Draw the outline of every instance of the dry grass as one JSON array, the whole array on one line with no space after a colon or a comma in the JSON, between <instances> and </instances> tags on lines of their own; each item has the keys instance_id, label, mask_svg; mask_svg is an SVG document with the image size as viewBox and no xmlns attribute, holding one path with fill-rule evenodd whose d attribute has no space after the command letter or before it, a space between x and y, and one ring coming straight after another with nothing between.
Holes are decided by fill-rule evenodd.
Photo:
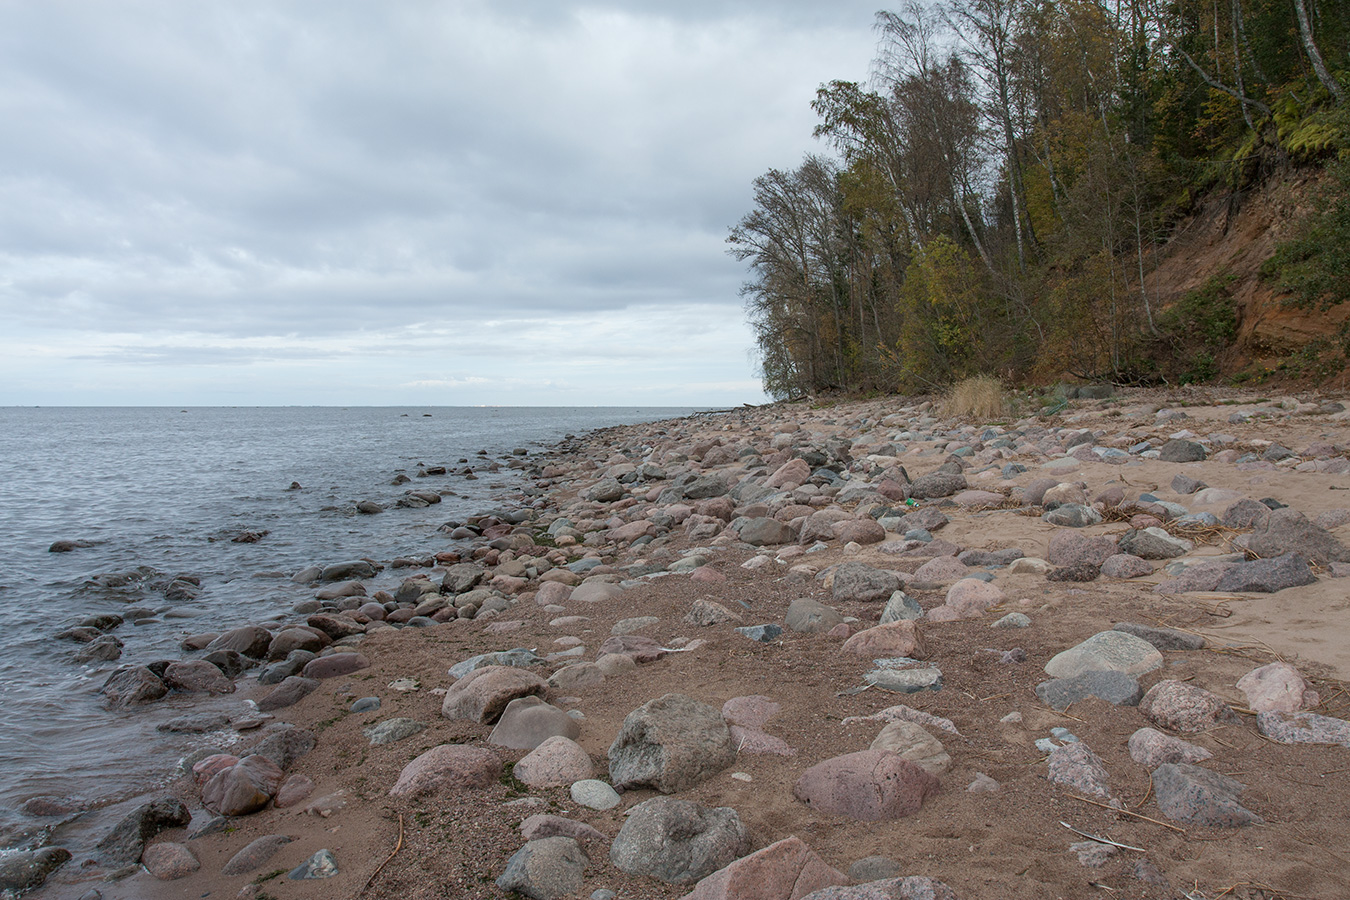
<instances>
[{"instance_id":1,"label":"dry grass","mask_svg":"<svg viewBox=\"0 0 1350 900\"><path fill-rule=\"evenodd\" d=\"M1011 409L1009 398L1002 382L992 376L982 375L968 378L952 386L943 398L942 405L945 414L949 416L993 419L1007 416Z\"/></svg>"}]
</instances>

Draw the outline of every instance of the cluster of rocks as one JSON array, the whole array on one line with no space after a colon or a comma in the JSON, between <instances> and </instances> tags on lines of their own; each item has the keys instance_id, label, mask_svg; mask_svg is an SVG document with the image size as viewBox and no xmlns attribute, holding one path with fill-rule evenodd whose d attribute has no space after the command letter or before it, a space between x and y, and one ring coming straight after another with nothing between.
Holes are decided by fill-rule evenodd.
<instances>
[{"instance_id":1,"label":"cluster of rocks","mask_svg":"<svg viewBox=\"0 0 1350 900\"><path fill-rule=\"evenodd\" d=\"M101 687L107 704L128 709L170 694L226 694L243 685L256 694L256 715L182 718L170 730L261 729L250 750L201 754L190 766L204 815L190 833L205 834L228 818L306 803L314 785L289 768L314 746L315 735L267 718L299 703L329 680L370 667L363 642L393 629L471 629L495 646L537 613L561 630L582 629L590 609L623 607L635 586L674 576L708 586L725 581L727 561L800 588L780 620L751 619L751 609L703 598L691 603L683 622L698 634L736 633L739 641L773 642L787 632L838 639L839 653L873 665L854 689L906 695L944 690L943 661L929 645L946 623L986 620L998 630L1033 627L1032 608L1009 593L1015 577L1075 583L1112 580L1170 596L1194 591L1275 592L1350 573L1350 552L1333 533L1350 515L1338 509L1310 518L1278 501L1209 487L1185 470L1173 473L1169 492L1074 480L1083 466L1184 465L1200 460L1245 471L1350 472L1343 446L1316 443L1300 449L1177 428L1187 416L1179 410L1136 410L1126 427L1110 431L1033 419L981 426L941 421L930 403L883 414L784 423L759 410L602 433L534 469L533 502L519 509L448 524L445 533L461 545L424 559L356 560L297 572L316 592L287 618L186 637L183 658L121 667ZM742 754L781 758L802 769L791 790L804 809L865 824L921 815L953 763L942 740L960 736L952 722L900 704L868 718L882 728L868 749L809 761L768 729L778 708L769 696L739 696L717 709L679 690L649 700L626 717L600 767L578 742L586 718L559 699L679 652L698 652L706 639L683 639L666 646L640 633L658 621L634 607L587 660L583 638L568 636L550 653L502 648L455 661L440 716L490 729L481 742L437 744L405 765L387 794L399 804L416 804L500 783L512 751L525 751L509 775L532 791L564 788L579 808L617 808L629 790L659 795L632 805L612 837L575 818L535 813L520 826L525 842L496 875L498 886L540 900L574 895L607 859L617 871L690 888L689 899L956 897L949 885L866 858L841 873L796 836L751 834L736 811L676 796L730 770ZM1198 651L1205 640L1178 630L1122 622L1054 655L1035 694L1058 711L1090 698L1133 709L1146 723L1128 738L1129 756L1150 771L1157 810L1176 823L1228 828L1261 823L1260 811L1242 806L1243 784L1205 765L1211 752L1177 737L1244 720L1218 694L1190 682L1146 679L1172 656ZM1350 723L1311 712L1319 700L1296 668L1276 663L1256 668L1238 682L1257 730L1273 742L1350 745ZM184 827L186 810L168 806L119 827L103 865L142 864L159 879L185 878L199 866L188 841L149 841L160 829ZM1061 728L1042 744L1048 782L1109 803L1114 800L1107 766L1084 742ZM1026 545L961 546L951 522L975 515L1003 516L1013 536L1035 521L1052 528L1043 558ZM80 622L63 633L96 660L115 660L117 615ZM291 840L278 833L252 841L224 866L226 876L253 873ZM427 730L430 723L396 716L367 729L372 748L395 744ZM1246 410L1235 425L1263 416L1342 415L1323 404ZM294 879L337 874L334 854L323 850L290 873ZM414 565L418 571L376 591L367 582ZM860 604L878 609L875 625L844 613ZM980 773L964 789L976 794L1000 787ZM1021 666L1025 651L1001 651L999 665ZM439 503L437 492L413 490L407 502ZM1100 860L1099 846L1074 845L1081 859ZM1229 554L1201 542L1215 533L1227 538ZM54 847L32 866L59 865Z\"/></svg>"}]
</instances>

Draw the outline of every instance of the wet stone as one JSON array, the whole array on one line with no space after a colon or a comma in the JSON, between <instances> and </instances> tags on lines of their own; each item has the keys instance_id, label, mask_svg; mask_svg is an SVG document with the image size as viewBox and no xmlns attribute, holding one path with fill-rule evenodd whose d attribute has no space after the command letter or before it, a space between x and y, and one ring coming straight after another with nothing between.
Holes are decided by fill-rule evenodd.
<instances>
[{"instance_id":1,"label":"wet stone","mask_svg":"<svg viewBox=\"0 0 1350 900\"><path fill-rule=\"evenodd\" d=\"M327 849L321 849L314 854L304 863L289 872L287 877L292 880L305 880L330 878L339 874L339 868L333 853Z\"/></svg>"}]
</instances>

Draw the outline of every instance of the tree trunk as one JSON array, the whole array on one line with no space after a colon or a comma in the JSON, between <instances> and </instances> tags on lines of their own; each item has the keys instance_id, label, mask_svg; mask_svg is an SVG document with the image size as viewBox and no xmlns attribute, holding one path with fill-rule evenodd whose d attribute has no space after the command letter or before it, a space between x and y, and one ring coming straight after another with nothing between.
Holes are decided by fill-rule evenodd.
<instances>
[{"instance_id":1,"label":"tree trunk","mask_svg":"<svg viewBox=\"0 0 1350 900\"><path fill-rule=\"evenodd\" d=\"M1304 0L1294 0L1301 38L1312 67L1320 82L1332 95L1338 104L1345 104L1345 95L1339 84L1328 71L1312 35L1311 25Z\"/></svg>"}]
</instances>

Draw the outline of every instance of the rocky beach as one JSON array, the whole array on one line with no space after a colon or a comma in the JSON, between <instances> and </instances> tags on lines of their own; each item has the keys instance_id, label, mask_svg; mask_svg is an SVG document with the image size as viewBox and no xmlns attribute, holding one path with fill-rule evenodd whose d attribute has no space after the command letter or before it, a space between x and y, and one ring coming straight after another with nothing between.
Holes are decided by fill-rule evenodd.
<instances>
[{"instance_id":1,"label":"rocky beach","mask_svg":"<svg viewBox=\"0 0 1350 900\"><path fill-rule=\"evenodd\" d=\"M111 715L181 706L160 732L201 736L165 789L93 811L74 798L34 794L18 812L30 827L0 863L0 891L56 898L666 898L762 900L985 897L1328 898L1343 896L1350 873L1345 810L1350 803L1350 547L1350 412L1334 397L1194 389L1121 392L1093 385L993 420L953 416L935 398L777 404L604 429L513 459L526 482L511 504L446 524L441 552L399 558L322 558L289 576L311 595L288 610L227 630L192 619L171 658L119 658L124 618L109 612L69 623L58 638L118 667L97 688ZM450 467L418 480L403 508L434 506L464 476ZM356 514L400 515L394 504L373 503Z\"/></svg>"}]
</instances>

